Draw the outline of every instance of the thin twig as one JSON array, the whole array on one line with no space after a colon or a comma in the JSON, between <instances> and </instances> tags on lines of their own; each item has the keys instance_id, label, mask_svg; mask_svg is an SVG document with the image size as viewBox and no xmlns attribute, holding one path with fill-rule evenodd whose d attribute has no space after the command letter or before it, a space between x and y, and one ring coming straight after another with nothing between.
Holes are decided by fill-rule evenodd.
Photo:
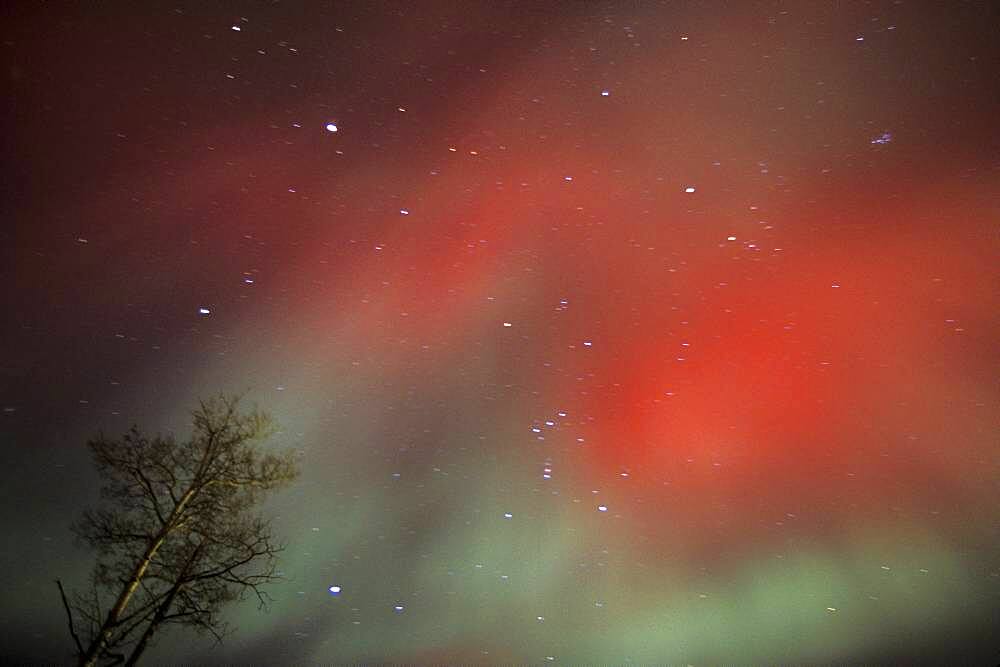
<instances>
[{"instance_id":1,"label":"thin twig","mask_svg":"<svg viewBox=\"0 0 1000 667\"><path fill-rule=\"evenodd\" d=\"M56 582L59 589L63 604L67 614L70 633L78 649L79 655L84 655L84 650L81 642L75 631L72 613L63 587L60 580L58 578Z\"/></svg>"}]
</instances>

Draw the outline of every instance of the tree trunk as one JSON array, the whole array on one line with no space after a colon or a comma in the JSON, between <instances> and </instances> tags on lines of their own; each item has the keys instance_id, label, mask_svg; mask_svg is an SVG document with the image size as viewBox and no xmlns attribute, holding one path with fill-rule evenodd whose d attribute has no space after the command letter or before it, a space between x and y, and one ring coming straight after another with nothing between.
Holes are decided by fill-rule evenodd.
<instances>
[{"instance_id":1,"label":"tree trunk","mask_svg":"<svg viewBox=\"0 0 1000 667\"><path fill-rule=\"evenodd\" d=\"M87 650L80 658L79 663L80 667L93 667L101 656L126 607L154 557L170 533L175 528L174 524L194 494L194 490L190 489L182 498L175 508L159 533L149 545L134 570L115 603L109 611L105 620L100 629L89 645Z\"/></svg>"},{"instance_id":2,"label":"tree trunk","mask_svg":"<svg viewBox=\"0 0 1000 667\"><path fill-rule=\"evenodd\" d=\"M139 584L153 558L165 539L165 534L150 545L114 604L97 634L91 642L85 654L81 656L80 663L81 667L93 667L101 655L123 612Z\"/></svg>"},{"instance_id":3,"label":"tree trunk","mask_svg":"<svg viewBox=\"0 0 1000 667\"><path fill-rule=\"evenodd\" d=\"M158 628L172 603L180 587L177 583L170 590L167 596L158 608L154 616L136 645L125 664L128 667L132 667L137 664L138 660L147 647L149 641Z\"/></svg>"},{"instance_id":4,"label":"tree trunk","mask_svg":"<svg viewBox=\"0 0 1000 667\"><path fill-rule=\"evenodd\" d=\"M145 650L149 641L158 629L169 611L176 596L186 581L186 578L193 566L197 561L203 546L199 545L192 552L168 593L157 609L154 615L125 664L128 667L134 667Z\"/></svg>"}]
</instances>

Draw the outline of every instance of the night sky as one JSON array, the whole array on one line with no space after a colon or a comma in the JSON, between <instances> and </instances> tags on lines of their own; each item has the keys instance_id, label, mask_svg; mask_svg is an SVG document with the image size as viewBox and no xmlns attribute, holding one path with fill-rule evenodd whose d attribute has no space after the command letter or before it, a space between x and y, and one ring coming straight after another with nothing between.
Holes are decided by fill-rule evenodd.
<instances>
[{"instance_id":1,"label":"night sky","mask_svg":"<svg viewBox=\"0 0 1000 667\"><path fill-rule=\"evenodd\" d=\"M0 20L3 75L0 376L1 653L22 662L68 661L72 649L54 578L83 589L93 560L69 532L69 522L98 496L85 439L139 427L186 437L196 400L220 392L243 392L281 423L272 445L300 450L303 475L264 507L287 544L270 614L248 601L227 609L238 630L221 648L182 632L162 637L149 662L295 664L357 662L582 664L895 662L996 663L1000 653L1000 314L1000 10L992 2L342 2L10 3Z\"/></svg>"}]
</instances>

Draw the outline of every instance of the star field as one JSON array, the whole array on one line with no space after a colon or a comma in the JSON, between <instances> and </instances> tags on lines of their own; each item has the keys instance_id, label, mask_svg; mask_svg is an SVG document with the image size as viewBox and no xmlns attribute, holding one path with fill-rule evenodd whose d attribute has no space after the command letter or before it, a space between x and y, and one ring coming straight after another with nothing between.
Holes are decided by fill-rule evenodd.
<instances>
[{"instance_id":1,"label":"star field","mask_svg":"<svg viewBox=\"0 0 1000 667\"><path fill-rule=\"evenodd\" d=\"M64 662L72 652L53 578L84 585L91 560L67 530L72 517L98 495L84 443L96 431L116 436L131 426L188 434L188 411L200 395L244 391L282 425L274 444L298 450L304 474L264 508L287 545L269 614L246 601L228 609L237 631L222 645L178 633L165 635L148 658L178 664L436 664L991 663L1000 653L992 628L1000 605L998 274L997 12L988 2L712 3L186 3L80 7L22 4L0 26L6 87L2 245L5 313L0 414L8 543L3 654L20 663Z\"/></svg>"}]
</instances>

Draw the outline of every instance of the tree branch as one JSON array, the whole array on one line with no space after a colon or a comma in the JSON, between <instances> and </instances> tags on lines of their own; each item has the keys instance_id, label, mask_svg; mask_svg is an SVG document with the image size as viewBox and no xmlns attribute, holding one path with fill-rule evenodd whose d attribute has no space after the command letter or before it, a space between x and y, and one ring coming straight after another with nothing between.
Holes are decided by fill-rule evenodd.
<instances>
[{"instance_id":1,"label":"tree branch","mask_svg":"<svg viewBox=\"0 0 1000 667\"><path fill-rule=\"evenodd\" d=\"M166 520L161 510L159 501L150 481L147 476L143 473L141 466L136 466L134 473L146 491L146 497L148 497L152 508L155 513L157 518L162 525Z\"/></svg>"},{"instance_id":2,"label":"tree branch","mask_svg":"<svg viewBox=\"0 0 1000 667\"><path fill-rule=\"evenodd\" d=\"M67 614L69 631L77 647L78 655L83 655L84 651L81 641L75 630L73 618L70 606L63 587L60 580L58 578L56 582L59 589L62 601Z\"/></svg>"}]
</instances>

